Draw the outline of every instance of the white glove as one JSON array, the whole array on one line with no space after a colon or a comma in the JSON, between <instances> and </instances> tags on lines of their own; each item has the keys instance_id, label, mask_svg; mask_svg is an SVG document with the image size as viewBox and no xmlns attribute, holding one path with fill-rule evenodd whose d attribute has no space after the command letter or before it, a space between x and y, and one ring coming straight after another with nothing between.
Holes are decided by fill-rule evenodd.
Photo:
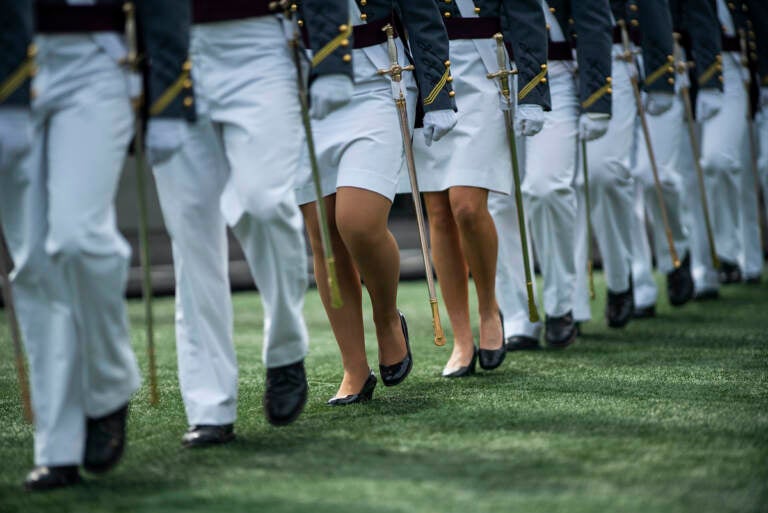
<instances>
[{"instance_id":1,"label":"white glove","mask_svg":"<svg viewBox=\"0 0 768 513\"><path fill-rule=\"evenodd\" d=\"M32 140L32 126L30 113L28 109L20 107L4 107L0 109L0 172L8 168L16 162L29 150Z\"/></svg>"},{"instance_id":2,"label":"white glove","mask_svg":"<svg viewBox=\"0 0 768 513\"><path fill-rule=\"evenodd\" d=\"M579 119L579 135L582 140L587 141L591 141L602 137L608 130L610 119L610 115L606 113L582 113Z\"/></svg>"},{"instance_id":3,"label":"white glove","mask_svg":"<svg viewBox=\"0 0 768 513\"><path fill-rule=\"evenodd\" d=\"M658 116L670 110L674 101L674 94L663 92L649 92L646 97L645 109L648 114L652 116Z\"/></svg>"},{"instance_id":4,"label":"white glove","mask_svg":"<svg viewBox=\"0 0 768 513\"><path fill-rule=\"evenodd\" d=\"M423 132L425 140L425 144L429 147L433 141L438 141L452 129L457 124L457 117L455 112L450 109L445 109L441 110L431 111L425 114L423 122L424 126Z\"/></svg>"},{"instance_id":5,"label":"white glove","mask_svg":"<svg viewBox=\"0 0 768 513\"><path fill-rule=\"evenodd\" d=\"M542 106L534 104L524 104L518 106L515 115L514 128L517 135L534 136L542 130L544 123L544 111Z\"/></svg>"},{"instance_id":6,"label":"white glove","mask_svg":"<svg viewBox=\"0 0 768 513\"><path fill-rule=\"evenodd\" d=\"M716 89L701 89L698 93L696 101L696 113L697 121L704 122L714 117L720 110L723 99L723 93Z\"/></svg>"},{"instance_id":7,"label":"white glove","mask_svg":"<svg viewBox=\"0 0 768 513\"><path fill-rule=\"evenodd\" d=\"M187 120L172 118L151 118L148 123L146 142L147 158L151 166L155 166L163 163L167 161L179 150L187 136L188 124Z\"/></svg>"},{"instance_id":8,"label":"white glove","mask_svg":"<svg viewBox=\"0 0 768 513\"><path fill-rule=\"evenodd\" d=\"M312 84L310 91L310 116L315 119L322 119L335 110L342 107L351 101L354 87L352 81L347 75L339 74L320 76Z\"/></svg>"}]
</instances>

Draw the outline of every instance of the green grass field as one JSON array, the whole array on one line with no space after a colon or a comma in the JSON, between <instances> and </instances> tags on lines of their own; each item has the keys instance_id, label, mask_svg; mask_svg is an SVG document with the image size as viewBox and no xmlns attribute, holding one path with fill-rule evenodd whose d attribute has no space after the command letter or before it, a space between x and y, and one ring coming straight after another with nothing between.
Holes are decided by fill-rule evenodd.
<instances>
[{"instance_id":1,"label":"green grass field","mask_svg":"<svg viewBox=\"0 0 768 513\"><path fill-rule=\"evenodd\" d=\"M593 304L595 316L576 345L564 352L544 351L510 355L501 370L451 382L438 377L450 349L433 347L425 285L411 282L401 286L400 303L409 320L414 348L415 371L403 385L389 390L379 386L373 402L344 409L324 406L341 378L340 358L315 290L308 293L305 313L313 340L308 364L311 398L304 415L291 427L273 428L265 421L261 406L264 370L260 360L262 313L257 294L236 294L236 342L241 366L238 441L225 447L194 451L182 449L178 440L187 427L175 373L172 299L158 300L156 309L162 402L159 408L149 407L145 386L133 401L129 429L129 445L122 465L103 478L88 477L86 485L74 489L31 496L18 486L32 463L32 430L22 422L10 343L4 317L0 325L0 512L315 512L319 513L506 512L768 512L768 286L733 286L723 290L723 300L671 309L663 299L657 320L635 322L622 332L604 327L602 297ZM141 303L130 303L135 349L146 369ZM369 322L369 354L376 358L375 344ZM605 290L599 276L598 291Z\"/></svg>"}]
</instances>

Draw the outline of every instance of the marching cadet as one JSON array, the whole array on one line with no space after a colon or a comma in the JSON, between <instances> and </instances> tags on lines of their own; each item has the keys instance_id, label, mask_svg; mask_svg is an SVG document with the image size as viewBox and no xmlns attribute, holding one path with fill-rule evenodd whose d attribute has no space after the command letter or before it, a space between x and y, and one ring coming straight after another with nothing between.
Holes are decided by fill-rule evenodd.
<instances>
[{"instance_id":1,"label":"marching cadet","mask_svg":"<svg viewBox=\"0 0 768 513\"><path fill-rule=\"evenodd\" d=\"M748 0L749 8L752 15L750 22L755 33L756 49L751 57L752 61L756 63L756 83L759 88L759 111L755 119L759 152L758 167L763 193L763 198L768 202L768 4L759 0ZM756 222L760 222L759 215ZM768 209L765 213L768 217Z\"/></svg>"},{"instance_id":2,"label":"marching cadet","mask_svg":"<svg viewBox=\"0 0 768 513\"><path fill-rule=\"evenodd\" d=\"M574 316L575 242L577 199L573 183L576 177L578 136L590 141L602 136L608 128L611 110L610 81L611 66L610 13L607 0L593 0L578 3L551 0L541 3L549 30L548 81L552 96L552 111L544 114L544 129L536 136L525 140L525 177L522 188L544 279L544 307L546 314L546 340L550 347L563 348L574 342L577 332ZM538 347L538 336L511 331L507 349L526 349ZM572 49L577 35L579 45L578 58L578 85L575 77L576 72ZM503 296L509 294L503 290L498 293Z\"/></svg>"},{"instance_id":3,"label":"marching cadet","mask_svg":"<svg viewBox=\"0 0 768 513\"><path fill-rule=\"evenodd\" d=\"M304 144L295 69L287 42L279 3L266 1L194 0L191 42L192 66L196 99L183 90L179 98L187 108L196 109L197 121L193 126L179 119L149 126L148 134L161 133L178 151L151 156L165 223L172 239L176 282L176 327L180 385L190 427L181 442L188 448L232 441L237 407L238 374L233 337L233 314L229 287L226 227L231 227L242 248L264 305L265 319L263 357L267 372L264 406L267 419L276 426L291 423L300 415L309 393L303 364L308 348L308 333L301 313L307 284L307 263L301 216L292 191L299 171L299 157ZM317 41L337 40L348 17L342 0L330 4L316 0L304 0L309 34ZM347 79L351 66L343 60L340 48L331 47L334 64L314 68L319 77L312 86L316 108L330 109L345 101L324 77Z\"/></svg>"},{"instance_id":4,"label":"marching cadet","mask_svg":"<svg viewBox=\"0 0 768 513\"><path fill-rule=\"evenodd\" d=\"M631 233L634 227L633 209L634 197L634 181L632 177L630 158L634 144L635 124L638 115L631 79L637 76L637 68L634 64L632 54L627 55L619 24L613 26L613 57L611 77L612 118L605 136L587 143L588 174L590 183L591 213L595 237L600 249L607 287L606 318L609 327L621 328L630 321L634 310L632 279L632 258ZM650 0L636 3L625 0L612 0L611 5L613 20L622 20L633 28L632 35L638 35L637 29L642 31L642 57L647 69L655 70L669 65L668 57L672 51L672 27L667 0ZM585 230L586 216L580 214L578 220L580 227L577 242L577 276L575 317L580 321L589 320L590 312L585 261L587 240L582 235ZM674 85L665 80L657 80L645 86L649 104L657 105L674 92ZM634 46L630 46L630 52L634 52Z\"/></svg>"},{"instance_id":5,"label":"marching cadet","mask_svg":"<svg viewBox=\"0 0 768 513\"><path fill-rule=\"evenodd\" d=\"M128 401L141 382L130 342L123 294L126 282L130 249L117 230L113 201L133 127L131 96L138 94L131 72L122 66L129 52L121 35L128 24L126 16L133 17L133 3L124 10L123 2L105 1L73 6L62 0L37 1L37 38L24 59L16 59L14 70L3 68L2 97L23 109L29 98L27 78L35 74L31 118L35 137L30 153L21 164L2 174L0 190L3 224L14 261L13 290L30 364L35 431L35 466L24 484L29 491L73 485L80 480L78 466L92 473L104 473L117 464L124 450ZM186 1L146 1L137 4L142 42L154 59L147 97L154 102L171 84L186 57L186 37L167 21L185 19ZM13 41L12 51L2 53L21 56L27 47L31 22L28 2L2 2L3 41ZM186 115L178 104L157 110L156 116L172 117Z\"/></svg>"},{"instance_id":6,"label":"marching cadet","mask_svg":"<svg viewBox=\"0 0 768 513\"><path fill-rule=\"evenodd\" d=\"M338 309L332 308L321 246L321 237L315 202L317 198L309 178L297 186L297 198L305 218L314 256L314 267L320 294L341 351L344 376L337 392L328 404L342 405L371 399L377 378L369 366L365 350L360 278L364 281L371 299L379 351L379 369L384 386L395 386L410 374L412 359L405 317L398 311L396 302L399 276L399 253L395 239L387 227L388 214L397 188L404 150L392 88L398 85L377 72L391 67L386 34L382 29L390 23L398 27L397 54L401 65L406 63L405 44L410 48L418 81L419 102L424 111L424 134L435 142L452 128L456 120L448 54L449 44L435 0L361 0L350 4L352 23L345 31L354 34L345 47L354 67L354 90L350 104L314 123L315 144L322 181L343 306ZM404 88L409 111L409 120L413 124L417 93L414 73L405 72L400 86Z\"/></svg>"},{"instance_id":7,"label":"marching cadet","mask_svg":"<svg viewBox=\"0 0 768 513\"><path fill-rule=\"evenodd\" d=\"M746 44L752 46L747 55L755 50L755 33L751 25L754 18L747 2L717 0L717 15L721 26L722 42L723 104L718 114L702 124L702 142L701 165L705 173L716 245L720 261L719 278L722 283L733 283L741 281L759 279L763 268L763 250L760 243L760 228L754 175L751 168L749 133L751 129L748 123L751 118L749 92L744 86L746 81L751 81L750 62L742 62L740 34L744 36ZM717 290L717 281L711 280L703 285Z\"/></svg>"},{"instance_id":8,"label":"marching cadet","mask_svg":"<svg viewBox=\"0 0 768 513\"><path fill-rule=\"evenodd\" d=\"M683 171L683 146L686 140L684 107L679 95L658 95L647 103L648 125L660 178L663 206L659 201L647 148L648 143L638 128L634 174L636 179L635 228L632 232L633 274L635 318L654 317L657 291L653 277L650 249L646 235L645 222L647 215L651 229L658 270L667 276L667 292L671 306L681 306L694 297L694 286L691 269L691 257L688 227L684 217L685 199L684 192L686 173L693 173L691 169ZM710 0L671 0L670 4L674 32L686 34L691 42L691 56L695 65L692 71L699 89L696 105L697 120L704 122L718 113L722 96L720 49L717 21ZM645 84L649 85L659 80L674 83L674 57L670 51L668 64L655 69L646 66ZM671 251L671 244L675 249L679 260L677 269ZM668 226L665 226L663 208L667 211Z\"/></svg>"},{"instance_id":9,"label":"marching cadet","mask_svg":"<svg viewBox=\"0 0 768 513\"><path fill-rule=\"evenodd\" d=\"M453 352L442 373L443 377L462 377L474 373L477 360L483 369L491 370L502 364L506 353L503 321L496 299L495 287L498 247L496 227L488 210L489 191L508 195L513 187L509 148L499 98L498 81L487 79L487 74L499 71L496 45L492 37L502 31L518 56L523 56L518 63L519 80L524 84L533 83L535 87L520 101L519 122L532 107L539 119L544 108L550 109L547 87L539 75L546 60L547 41L543 14L537 0L459 0L450 4L437 0L450 41L451 66L458 110L458 125L441 140L428 146L420 128L415 131L414 146L420 188L424 195L430 228L432 254L454 335ZM479 349L475 347L469 318L468 271L472 276L477 290L480 320ZM515 234L503 233L504 238Z\"/></svg>"}]
</instances>

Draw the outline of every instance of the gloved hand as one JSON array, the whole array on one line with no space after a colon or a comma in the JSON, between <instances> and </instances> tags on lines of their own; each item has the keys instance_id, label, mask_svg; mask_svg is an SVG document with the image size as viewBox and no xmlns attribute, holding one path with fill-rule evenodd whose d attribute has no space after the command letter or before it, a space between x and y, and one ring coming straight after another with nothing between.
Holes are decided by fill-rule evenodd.
<instances>
[{"instance_id":1,"label":"gloved hand","mask_svg":"<svg viewBox=\"0 0 768 513\"><path fill-rule=\"evenodd\" d=\"M423 122L424 126L423 132L425 140L425 144L429 147L433 141L438 141L452 129L457 124L457 117L455 112L450 109L444 109L442 110L430 111L425 114Z\"/></svg>"},{"instance_id":2,"label":"gloved hand","mask_svg":"<svg viewBox=\"0 0 768 513\"><path fill-rule=\"evenodd\" d=\"M723 93L716 89L701 89L698 93L696 101L696 117L698 122L704 122L714 117L720 110L723 99Z\"/></svg>"},{"instance_id":3,"label":"gloved hand","mask_svg":"<svg viewBox=\"0 0 768 513\"><path fill-rule=\"evenodd\" d=\"M600 138L607 132L610 121L610 115L606 113L584 113L580 115L579 124L579 135L582 140L587 141L591 141Z\"/></svg>"},{"instance_id":4,"label":"gloved hand","mask_svg":"<svg viewBox=\"0 0 768 513\"><path fill-rule=\"evenodd\" d=\"M30 113L28 109L19 107L2 107L0 110L0 172L2 172L15 163L29 150L32 140L32 125Z\"/></svg>"},{"instance_id":5,"label":"gloved hand","mask_svg":"<svg viewBox=\"0 0 768 513\"><path fill-rule=\"evenodd\" d=\"M514 129L517 135L534 136L542 130L544 123L544 110L540 105L530 104L519 105L515 113Z\"/></svg>"},{"instance_id":6,"label":"gloved hand","mask_svg":"<svg viewBox=\"0 0 768 513\"><path fill-rule=\"evenodd\" d=\"M353 82L347 75L339 74L320 76L312 84L310 88L310 116L315 119L321 119L337 109L342 107L351 101L353 93Z\"/></svg>"},{"instance_id":7,"label":"gloved hand","mask_svg":"<svg viewBox=\"0 0 768 513\"><path fill-rule=\"evenodd\" d=\"M148 123L146 142L146 148L147 158L151 166L155 166L163 163L167 161L179 150L187 136L188 126L188 122L182 119L168 118L151 118Z\"/></svg>"},{"instance_id":8,"label":"gloved hand","mask_svg":"<svg viewBox=\"0 0 768 513\"><path fill-rule=\"evenodd\" d=\"M670 110L673 105L674 99L674 95L671 93L661 92L657 92L649 92L646 97L645 109L648 114L652 116L658 116Z\"/></svg>"}]
</instances>

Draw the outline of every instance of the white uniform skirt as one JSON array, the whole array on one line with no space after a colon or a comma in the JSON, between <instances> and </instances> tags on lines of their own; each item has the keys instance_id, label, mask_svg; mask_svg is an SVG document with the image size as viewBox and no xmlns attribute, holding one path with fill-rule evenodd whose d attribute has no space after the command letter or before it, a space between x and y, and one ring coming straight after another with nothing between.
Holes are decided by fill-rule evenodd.
<instances>
[{"instance_id":1,"label":"white uniform skirt","mask_svg":"<svg viewBox=\"0 0 768 513\"><path fill-rule=\"evenodd\" d=\"M450 45L450 56L457 109L458 122L454 129L440 140L427 147L424 141L422 128L415 131L414 148L419 186L422 192L432 192L443 191L455 186L471 186L508 194L512 191L512 176L510 154L506 137L504 116L499 106L499 93L495 82L486 78L487 70L472 40L451 40ZM399 192L409 192L410 188L405 174L401 178Z\"/></svg>"},{"instance_id":2,"label":"white uniform skirt","mask_svg":"<svg viewBox=\"0 0 768 513\"><path fill-rule=\"evenodd\" d=\"M393 99L391 83L388 79L376 74L377 67L363 50L357 49L352 52L355 71L355 84L353 97L350 103L320 120L312 120L315 147L321 179L323 197L335 194L337 187L354 187L372 191L392 200L397 192L398 181L404 166L404 153L398 115ZM302 151L302 175L297 182L296 197L299 205L316 201L316 197L306 145ZM405 72L403 78L406 87L410 126L412 130L417 95L413 73Z\"/></svg>"}]
</instances>

